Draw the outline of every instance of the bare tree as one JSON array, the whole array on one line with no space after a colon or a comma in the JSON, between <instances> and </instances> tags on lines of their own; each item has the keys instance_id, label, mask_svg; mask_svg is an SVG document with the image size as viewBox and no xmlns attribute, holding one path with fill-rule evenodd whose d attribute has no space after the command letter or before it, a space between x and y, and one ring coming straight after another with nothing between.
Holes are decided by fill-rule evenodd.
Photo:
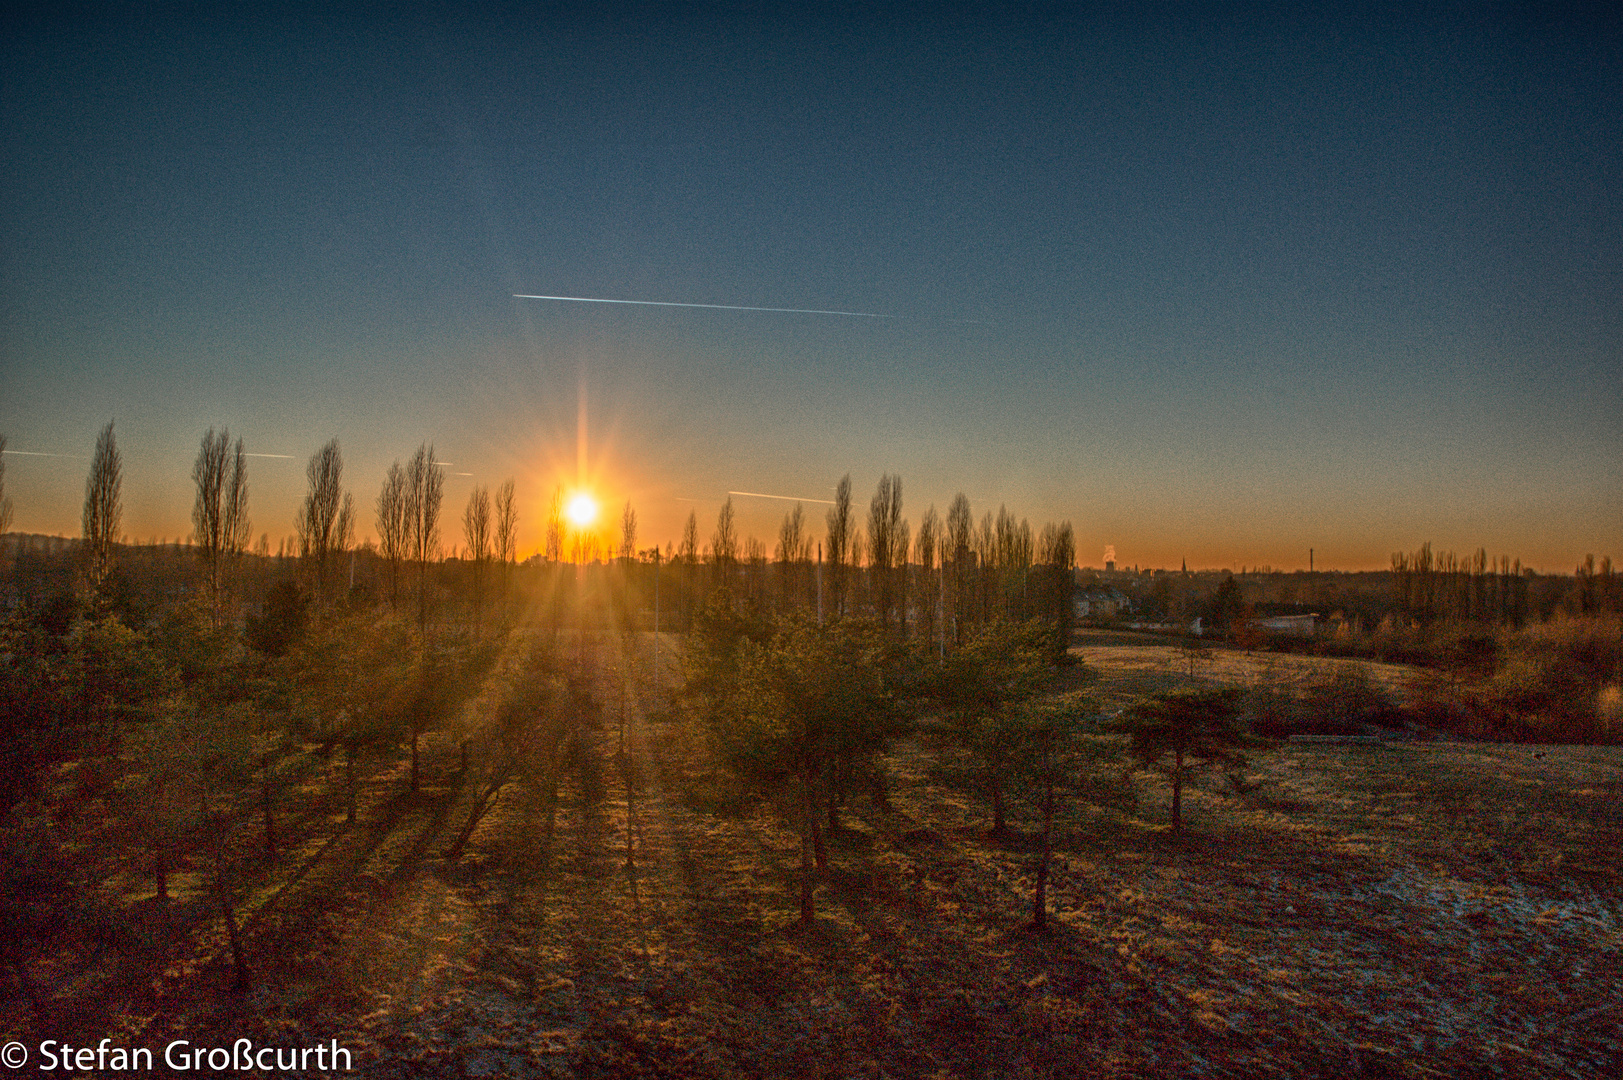
<instances>
[{"instance_id":1,"label":"bare tree","mask_svg":"<svg viewBox=\"0 0 1623 1080\"><path fill-rule=\"evenodd\" d=\"M198 554L204 565L210 602L211 623L216 630L221 626L225 580L230 563L247 548L251 527L247 515L247 486L245 456L241 438L231 447L228 429L222 428L218 434L211 428L204 434L192 473L196 491L192 517Z\"/></svg>"},{"instance_id":2,"label":"bare tree","mask_svg":"<svg viewBox=\"0 0 1623 1080\"><path fill-rule=\"evenodd\" d=\"M718 512L717 526L712 538L712 547L716 572L720 585L730 585L732 568L737 559L737 547L738 543L734 523L734 512L731 495Z\"/></svg>"},{"instance_id":3,"label":"bare tree","mask_svg":"<svg viewBox=\"0 0 1623 1080\"><path fill-rule=\"evenodd\" d=\"M826 550L830 571L834 613L842 616L845 612L845 568L853 562L852 542L855 525L851 510L851 486L849 473L837 484L835 502L826 515Z\"/></svg>"},{"instance_id":4,"label":"bare tree","mask_svg":"<svg viewBox=\"0 0 1623 1080\"><path fill-rule=\"evenodd\" d=\"M334 438L315 452L307 465L308 490L295 523L301 556L310 568L318 608L324 607L329 598L329 580L336 557L348 549L353 534L353 497L342 490L342 457L338 439Z\"/></svg>"},{"instance_id":5,"label":"bare tree","mask_svg":"<svg viewBox=\"0 0 1623 1080\"><path fill-rule=\"evenodd\" d=\"M113 547L118 541L121 512L121 459L115 439L113 421L109 421L99 434L87 478L83 514L83 532L87 577L93 590L100 590L110 568Z\"/></svg>"},{"instance_id":6,"label":"bare tree","mask_svg":"<svg viewBox=\"0 0 1623 1080\"><path fill-rule=\"evenodd\" d=\"M974 528L971 507L966 496L958 492L950 505L946 522L946 542L943 552L943 564L950 551L953 567L953 629L955 645L963 645L965 625L972 613L971 598L972 579L970 564L973 547Z\"/></svg>"},{"instance_id":7,"label":"bare tree","mask_svg":"<svg viewBox=\"0 0 1623 1080\"><path fill-rule=\"evenodd\" d=\"M624 508L622 519L620 557L628 562L634 558L636 553L637 521L636 513L628 500Z\"/></svg>"},{"instance_id":8,"label":"bare tree","mask_svg":"<svg viewBox=\"0 0 1623 1080\"><path fill-rule=\"evenodd\" d=\"M915 556L920 568L920 611L924 620L923 636L927 644L935 639L935 601L941 592L931 581L941 529L941 523L932 505L921 518L914 548Z\"/></svg>"},{"instance_id":9,"label":"bare tree","mask_svg":"<svg viewBox=\"0 0 1623 1080\"><path fill-rule=\"evenodd\" d=\"M563 490L561 486L556 488L550 504L547 522L546 541L546 557L549 562L556 563L562 561L565 532L563 513Z\"/></svg>"},{"instance_id":10,"label":"bare tree","mask_svg":"<svg viewBox=\"0 0 1623 1080\"><path fill-rule=\"evenodd\" d=\"M684 526L679 556L681 563L680 588L684 630L690 627L693 611L693 593L697 586L698 537L696 511L690 511L690 515Z\"/></svg>"},{"instance_id":11,"label":"bare tree","mask_svg":"<svg viewBox=\"0 0 1623 1080\"><path fill-rule=\"evenodd\" d=\"M388 565L390 578L390 600L392 609L398 610L400 573L402 563L408 554L407 525L408 479L406 472L397 459L390 467L376 503L377 529L380 541L379 554Z\"/></svg>"},{"instance_id":12,"label":"bare tree","mask_svg":"<svg viewBox=\"0 0 1623 1080\"><path fill-rule=\"evenodd\" d=\"M988 560L998 568L997 584L998 588L997 600L1001 615L1022 620L1028 617L1028 578L1033 559L1034 542L1029 522L1023 519L1017 522L1012 514L1001 504L990 534L992 555Z\"/></svg>"},{"instance_id":13,"label":"bare tree","mask_svg":"<svg viewBox=\"0 0 1623 1080\"><path fill-rule=\"evenodd\" d=\"M911 549L911 531L907 520L901 520L892 534L892 568L891 573L896 584L895 601L898 618L898 636L904 640L907 635L909 553Z\"/></svg>"},{"instance_id":14,"label":"bare tree","mask_svg":"<svg viewBox=\"0 0 1623 1080\"><path fill-rule=\"evenodd\" d=\"M482 607L484 574L491 550L491 504L488 489L482 486L476 486L471 493L463 517L464 536L467 542L469 560L473 563L474 616L477 623Z\"/></svg>"},{"instance_id":15,"label":"bare tree","mask_svg":"<svg viewBox=\"0 0 1623 1080\"><path fill-rule=\"evenodd\" d=\"M875 595L875 604L882 628L888 626L891 612L896 606L895 569L898 563L905 569L907 556L905 544L898 551L898 542L903 536L901 479L883 473L870 504L868 531L870 559ZM905 610L899 613L901 622L905 622Z\"/></svg>"},{"instance_id":16,"label":"bare tree","mask_svg":"<svg viewBox=\"0 0 1623 1080\"><path fill-rule=\"evenodd\" d=\"M515 481L509 477L500 487L495 497L495 540L496 554L502 565L504 603L508 591L510 567L516 560L516 539L517 517L515 503Z\"/></svg>"},{"instance_id":17,"label":"bare tree","mask_svg":"<svg viewBox=\"0 0 1623 1080\"><path fill-rule=\"evenodd\" d=\"M977 569L975 586L979 609L978 618L984 622L991 622L996 572L998 568L997 557L998 551L994 518L988 510L983 515L974 539Z\"/></svg>"},{"instance_id":18,"label":"bare tree","mask_svg":"<svg viewBox=\"0 0 1623 1080\"><path fill-rule=\"evenodd\" d=\"M807 529L802 505L797 502L792 511L786 513L779 531L776 555L779 571L780 605L785 609L797 605L803 598L804 572L811 559L812 539Z\"/></svg>"},{"instance_id":19,"label":"bare tree","mask_svg":"<svg viewBox=\"0 0 1623 1080\"><path fill-rule=\"evenodd\" d=\"M437 557L439 542L439 517L443 494L444 473L435 458L432 444L422 444L407 467L406 476L406 522L407 552L418 566L418 598L420 631L426 634L428 599L427 575L429 562Z\"/></svg>"},{"instance_id":20,"label":"bare tree","mask_svg":"<svg viewBox=\"0 0 1623 1080\"><path fill-rule=\"evenodd\" d=\"M0 537L8 530L13 517L13 507L12 500L5 495L4 486L5 463L4 456L7 443L5 434L0 434Z\"/></svg>"},{"instance_id":21,"label":"bare tree","mask_svg":"<svg viewBox=\"0 0 1623 1080\"><path fill-rule=\"evenodd\" d=\"M1044 525L1038 547L1038 562L1043 567L1042 614L1055 622L1059 648L1068 650L1073 619L1072 596L1073 577L1072 573L1075 562L1075 545L1073 527L1067 520L1057 526L1051 523Z\"/></svg>"}]
</instances>

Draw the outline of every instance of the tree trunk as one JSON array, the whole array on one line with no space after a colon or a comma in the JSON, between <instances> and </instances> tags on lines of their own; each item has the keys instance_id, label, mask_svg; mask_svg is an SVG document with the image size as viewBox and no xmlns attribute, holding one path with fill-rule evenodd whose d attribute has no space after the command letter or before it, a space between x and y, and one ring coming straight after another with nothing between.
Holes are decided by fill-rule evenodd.
<instances>
[{"instance_id":1,"label":"tree trunk","mask_svg":"<svg viewBox=\"0 0 1623 1080\"><path fill-rule=\"evenodd\" d=\"M801 877L800 920L803 925L810 925L814 920L813 893L814 874L812 846L817 833L815 789L814 776L806 776L804 786L801 837Z\"/></svg>"},{"instance_id":2,"label":"tree trunk","mask_svg":"<svg viewBox=\"0 0 1623 1080\"><path fill-rule=\"evenodd\" d=\"M1175 753L1175 765L1172 777L1172 831L1175 835L1181 832L1181 790L1184 777L1184 757L1181 749Z\"/></svg>"},{"instance_id":3,"label":"tree trunk","mask_svg":"<svg viewBox=\"0 0 1623 1080\"><path fill-rule=\"evenodd\" d=\"M216 895L232 952L234 979L233 989L237 991L246 991L250 984L250 973L248 969L237 923L225 888L222 869L216 868L215 883Z\"/></svg>"},{"instance_id":4,"label":"tree trunk","mask_svg":"<svg viewBox=\"0 0 1623 1080\"><path fill-rule=\"evenodd\" d=\"M1040 856L1036 874L1032 926L1040 931L1046 930L1046 889L1051 860L1051 837L1054 812L1054 784L1050 782L1045 785L1043 804L1043 813Z\"/></svg>"},{"instance_id":5,"label":"tree trunk","mask_svg":"<svg viewBox=\"0 0 1623 1080\"><path fill-rule=\"evenodd\" d=\"M262 766L262 803L266 851L270 857L275 858L277 848L274 821L273 803L270 776L270 762L268 754Z\"/></svg>"},{"instance_id":6,"label":"tree trunk","mask_svg":"<svg viewBox=\"0 0 1623 1080\"><path fill-rule=\"evenodd\" d=\"M631 785L627 783L626 788L627 811L626 830L625 865L628 870L633 870L635 866L635 793Z\"/></svg>"},{"instance_id":7,"label":"tree trunk","mask_svg":"<svg viewBox=\"0 0 1623 1080\"><path fill-rule=\"evenodd\" d=\"M447 850L444 857L448 860L454 861L460 857L467 843L498 793L505 785L511 770L505 770L493 780L473 806L468 820L451 847Z\"/></svg>"},{"instance_id":8,"label":"tree trunk","mask_svg":"<svg viewBox=\"0 0 1623 1080\"><path fill-rule=\"evenodd\" d=\"M810 828L816 866L818 870L826 870L828 863L828 856L824 831L819 827L814 807Z\"/></svg>"},{"instance_id":9,"label":"tree trunk","mask_svg":"<svg viewBox=\"0 0 1623 1080\"><path fill-rule=\"evenodd\" d=\"M346 821L351 824L355 822L357 814L356 765L354 747L346 747L346 770L347 804Z\"/></svg>"}]
</instances>

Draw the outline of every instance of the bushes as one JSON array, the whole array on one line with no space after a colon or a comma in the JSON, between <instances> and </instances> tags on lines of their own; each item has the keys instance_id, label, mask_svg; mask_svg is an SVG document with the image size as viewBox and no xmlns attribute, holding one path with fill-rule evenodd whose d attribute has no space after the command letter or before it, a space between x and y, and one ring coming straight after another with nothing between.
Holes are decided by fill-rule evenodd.
<instances>
[{"instance_id":1,"label":"bushes","mask_svg":"<svg viewBox=\"0 0 1623 1080\"><path fill-rule=\"evenodd\" d=\"M1409 718L1371 678L1367 667L1357 663L1337 663L1301 687L1265 684L1250 691L1245 705L1252 718L1252 728L1257 734L1272 738L1285 738L1295 734L1332 735L1363 735L1372 727L1392 729L1405 727Z\"/></svg>"},{"instance_id":2,"label":"bushes","mask_svg":"<svg viewBox=\"0 0 1623 1080\"><path fill-rule=\"evenodd\" d=\"M1367 635L1343 626L1320 644L1325 653L1409 664L1427 670L1411 682L1402 711L1391 703L1368 700L1361 710L1340 705L1346 694L1360 695L1356 687L1326 685L1297 703L1309 714L1298 718L1274 702L1257 709L1259 731L1276 736L1304 730L1347 734L1348 711L1359 712L1358 722L1398 727L1406 719L1468 738L1563 742L1612 742L1623 740L1623 719L1618 714L1618 699L1623 696L1623 620L1606 614L1561 618L1517 630L1467 622L1446 622L1423 628L1387 619Z\"/></svg>"},{"instance_id":3,"label":"bushes","mask_svg":"<svg viewBox=\"0 0 1623 1080\"><path fill-rule=\"evenodd\" d=\"M1528 628L1510 639L1504 662L1466 697L1497 737L1531 741L1574 742L1610 742L1623 737L1616 721L1614 701L1623 678L1623 625L1613 616L1561 620Z\"/></svg>"}]
</instances>

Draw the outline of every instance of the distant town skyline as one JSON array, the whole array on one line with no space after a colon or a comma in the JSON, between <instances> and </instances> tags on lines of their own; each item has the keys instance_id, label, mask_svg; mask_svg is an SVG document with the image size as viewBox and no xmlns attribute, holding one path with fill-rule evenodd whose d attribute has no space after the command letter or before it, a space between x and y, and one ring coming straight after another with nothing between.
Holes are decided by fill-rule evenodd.
<instances>
[{"instance_id":1,"label":"distant town skyline","mask_svg":"<svg viewBox=\"0 0 1623 1080\"><path fill-rule=\"evenodd\" d=\"M516 480L522 557L539 549L552 491L582 482L578 437L585 383L588 482L612 530L626 501L638 511L640 548L677 541L691 511L704 541L732 491L741 534L772 545L789 497L800 497L817 534L832 486L848 473L862 514L882 473L901 475L908 520L964 492L975 511L1074 524L1079 563L1192 568L1258 566L1381 569L1398 550L1486 548L1546 572L1570 572L1587 554L1623 556L1623 200L1623 51L1614 25L1489 15L1387 17L1190 9L1128 16L805 14L754 26L667 14L630 32L615 14L541 15L501 9L373 21L347 16L8 16L1 51L0 421L14 531L76 535L91 447L111 418L125 459L123 532L133 541L189 533L191 459L211 425L246 441L254 538L290 536L309 455L337 436L364 540L386 468L427 442L448 462L443 542L453 549L470 489ZM671 307L550 302L525 296L651 301Z\"/></svg>"}]
</instances>

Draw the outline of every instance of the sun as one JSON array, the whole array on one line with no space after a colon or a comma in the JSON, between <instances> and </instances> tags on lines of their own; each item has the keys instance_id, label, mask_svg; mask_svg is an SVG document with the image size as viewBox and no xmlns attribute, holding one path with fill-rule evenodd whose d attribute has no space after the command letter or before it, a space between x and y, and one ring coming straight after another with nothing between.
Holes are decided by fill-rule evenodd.
<instances>
[{"instance_id":1,"label":"sun","mask_svg":"<svg viewBox=\"0 0 1623 1080\"><path fill-rule=\"evenodd\" d=\"M580 492L573 496L567 506L566 513L571 522L578 528L584 529L595 521L598 513L598 504L590 495L584 492Z\"/></svg>"}]
</instances>

